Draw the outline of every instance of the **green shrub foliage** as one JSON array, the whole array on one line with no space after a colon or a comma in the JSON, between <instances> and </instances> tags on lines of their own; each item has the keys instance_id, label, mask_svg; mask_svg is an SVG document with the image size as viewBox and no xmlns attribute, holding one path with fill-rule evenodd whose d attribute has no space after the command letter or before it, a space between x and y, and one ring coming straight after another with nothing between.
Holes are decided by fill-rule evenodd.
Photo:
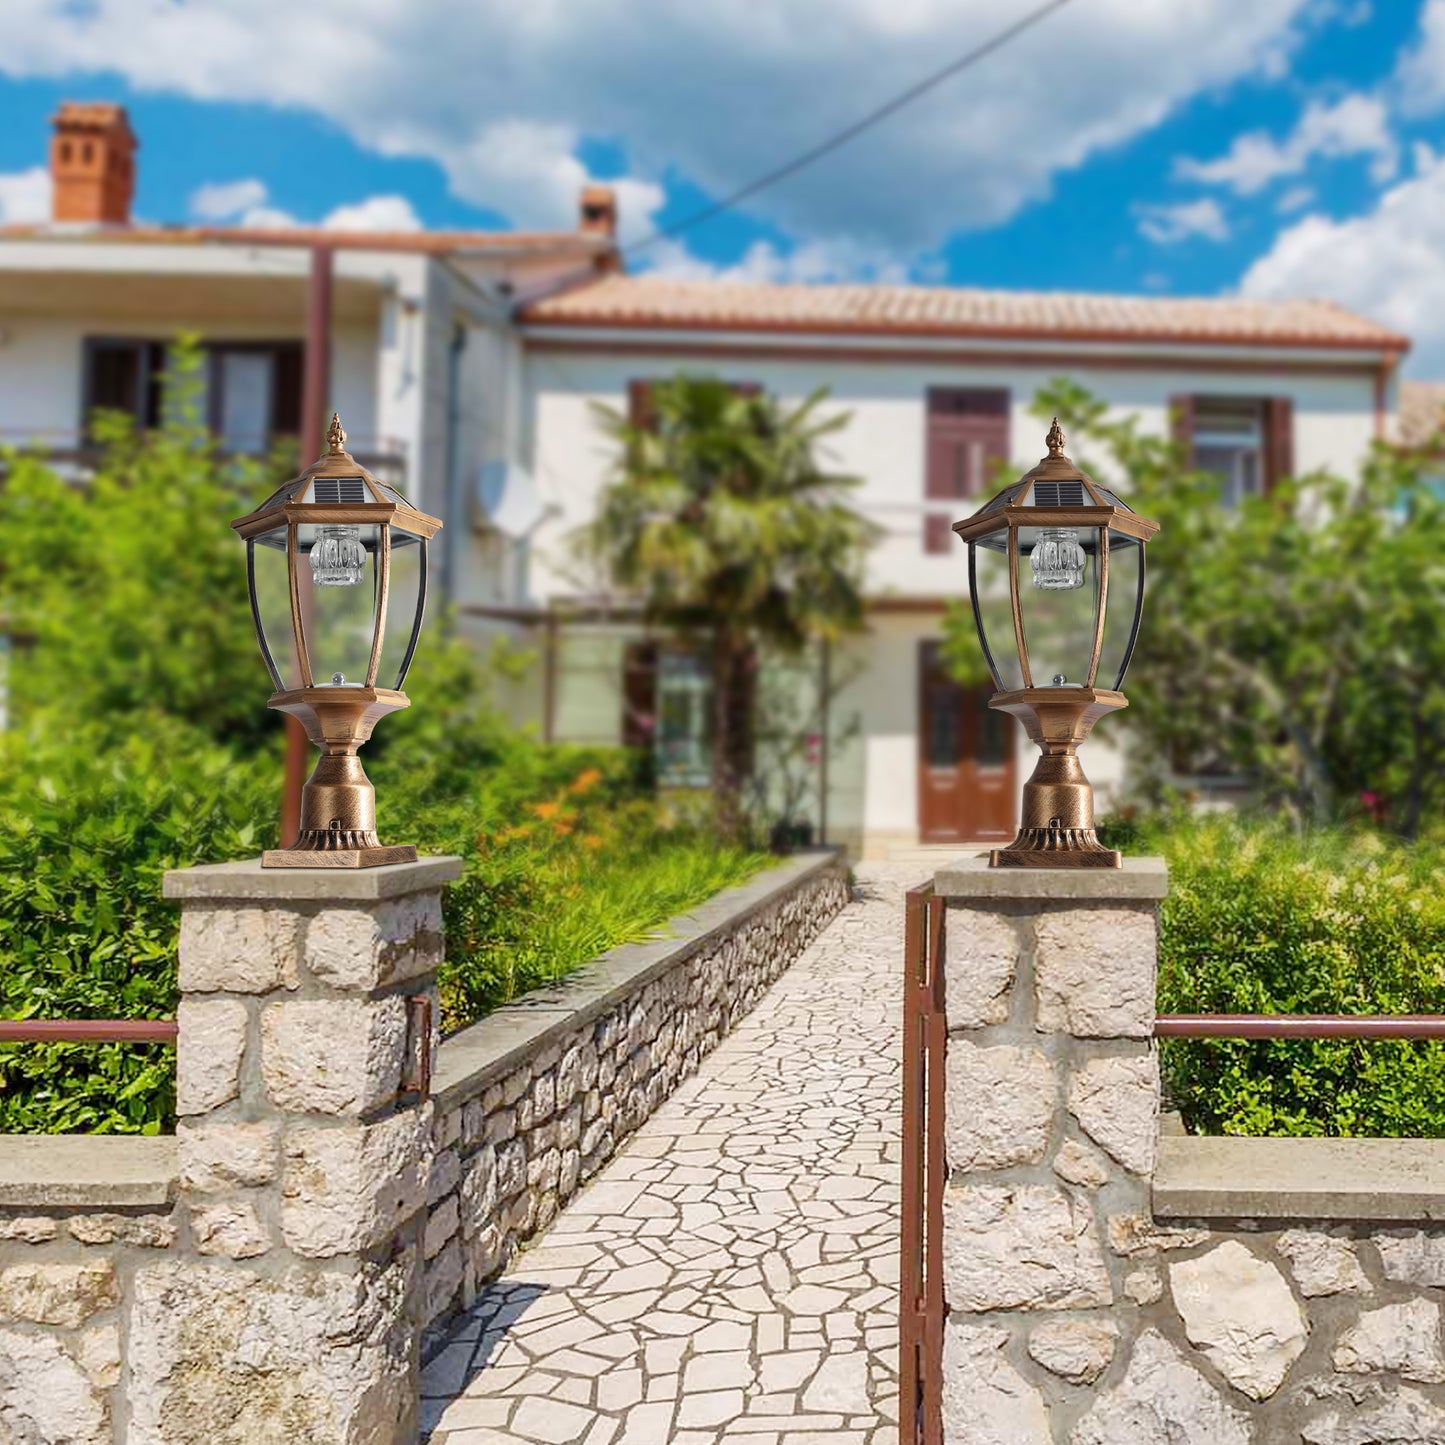
<instances>
[{"instance_id":1,"label":"green shrub foliage","mask_svg":"<svg viewBox=\"0 0 1445 1445\"><path fill-rule=\"evenodd\" d=\"M101 421L107 446L99 474L84 488L62 479L31 457L10 454L0 495L0 612L13 641L8 677L11 729L0 733L0 1016L11 1018L160 1018L175 1014L177 913L160 895L166 868L247 857L277 843L282 734L251 629L242 550L226 524L272 487L289 458L239 466L218 457L197 419L198 356L181 345L169 394L170 424L141 438L120 418ZM507 725L488 702L492 671L523 665L516 657L482 661L434 619L407 684L413 707L387 720L362 756L378 790L379 827L386 838L463 856L464 875L444 894L449 953L441 975L445 1026L455 1029L614 945L647 936L668 918L755 871L766 859L741 847L721 847L705 818L660 815L623 750L545 747ZM157 1132L173 1124L173 1049L161 1046L0 1044L0 1132Z\"/></svg>"},{"instance_id":2,"label":"green shrub foliage","mask_svg":"<svg viewBox=\"0 0 1445 1445\"><path fill-rule=\"evenodd\" d=\"M1445 1013L1445 899L1439 886L1445 851L1437 842L1402 846L1367 830L1326 830L1300 835L1275 822L1177 817L1165 827L1108 830L1117 847L1166 855L1172 881L1161 919L1159 1001L1161 1013ZM1397 1041L1168 1041L1162 1045L1167 1093L1194 1133L1430 1137L1445 1135L1445 1051L1440 1044Z\"/></svg>"}]
</instances>

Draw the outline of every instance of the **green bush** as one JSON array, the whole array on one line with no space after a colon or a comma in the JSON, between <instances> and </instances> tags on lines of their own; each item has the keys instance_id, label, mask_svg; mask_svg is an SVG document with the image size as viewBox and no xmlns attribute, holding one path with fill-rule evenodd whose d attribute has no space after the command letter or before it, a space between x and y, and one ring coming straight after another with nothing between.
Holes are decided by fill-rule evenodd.
<instances>
[{"instance_id":1,"label":"green bush","mask_svg":"<svg viewBox=\"0 0 1445 1445\"><path fill-rule=\"evenodd\" d=\"M1195 819L1176 817L1163 826L1116 825L1107 830L1115 845L1134 852L1163 852L1169 863L1172 885L1161 916L1159 1007L1162 1013L1445 1013L1445 898L1440 889L1445 849L1436 843L1398 844L1368 830L1336 829L1297 834L1281 824L1226 817ZM1427 1137L1445 1136L1445 1051L1440 1044L1397 1041L1172 1041L1162 1047L1167 1093L1194 1133Z\"/></svg>"},{"instance_id":2,"label":"green bush","mask_svg":"<svg viewBox=\"0 0 1445 1445\"><path fill-rule=\"evenodd\" d=\"M181 344L167 399L172 421L155 435L137 436L121 418L102 421L107 450L96 478L80 489L32 458L8 453L0 503L0 618L18 640L6 678L13 730L0 735L0 1018L159 1018L175 1014L177 914L160 896L166 868L249 857L275 844L282 774L280 717L266 709L267 679L252 634L242 549L226 525L274 487L280 460L238 466L219 457L199 421L200 354ZM544 747L504 723L488 701L492 666L518 666L515 657L486 662L449 634L445 617L432 622L406 684L414 706L386 720L362 756L376 787L382 837L464 857L464 874L444 895L449 954L441 976L445 1026L456 1028L615 944L644 937L667 919L762 866L763 855L719 846L706 820L662 817L623 750ZM173 1050L162 1046L0 1044L0 1132L157 1132L173 1121Z\"/></svg>"},{"instance_id":3,"label":"green bush","mask_svg":"<svg viewBox=\"0 0 1445 1445\"><path fill-rule=\"evenodd\" d=\"M11 1018L157 1018L175 1015L177 913L160 895L166 868L246 857L274 844L280 755L230 752L171 719L146 717L131 742L101 752L74 736L55 742L9 737L0 748L0 1016ZM434 751L423 754L412 771L395 749L380 796L385 836L464 857L464 874L444 895L449 954L441 975L445 1027L459 1027L529 990L555 981L599 951L650 935L668 917L745 878L767 860L761 855L723 847L695 822L670 824L636 791L630 759L619 750L547 748L492 730L489 766L477 772ZM173 1124L173 1050L162 1045L0 1044L0 1132L157 1132ZM469 752L485 730L480 724L462 747Z\"/></svg>"},{"instance_id":4,"label":"green bush","mask_svg":"<svg viewBox=\"0 0 1445 1445\"><path fill-rule=\"evenodd\" d=\"M166 867L251 855L275 840L257 821L274 819L277 760L263 757L245 761L168 719L152 716L139 723L134 740L100 754L89 739L73 736L54 746L29 746L11 737L0 750L0 1015L10 1018L159 1018L175 1013L176 912L161 899L161 875ZM173 1112L173 1050L160 1046L65 1044L0 1045L0 1129L9 1132L157 1132Z\"/></svg>"}]
</instances>

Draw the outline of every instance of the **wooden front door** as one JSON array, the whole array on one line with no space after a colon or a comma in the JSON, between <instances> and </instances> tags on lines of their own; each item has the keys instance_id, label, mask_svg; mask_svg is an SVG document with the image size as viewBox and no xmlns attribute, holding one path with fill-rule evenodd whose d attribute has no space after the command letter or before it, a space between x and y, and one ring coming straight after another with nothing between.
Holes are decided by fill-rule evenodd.
<instances>
[{"instance_id":1,"label":"wooden front door","mask_svg":"<svg viewBox=\"0 0 1445 1445\"><path fill-rule=\"evenodd\" d=\"M992 687L964 687L949 677L942 667L938 640L920 642L919 781L920 839L926 843L1011 840L1016 830L1014 766L1015 724L1009 716L987 707Z\"/></svg>"}]
</instances>

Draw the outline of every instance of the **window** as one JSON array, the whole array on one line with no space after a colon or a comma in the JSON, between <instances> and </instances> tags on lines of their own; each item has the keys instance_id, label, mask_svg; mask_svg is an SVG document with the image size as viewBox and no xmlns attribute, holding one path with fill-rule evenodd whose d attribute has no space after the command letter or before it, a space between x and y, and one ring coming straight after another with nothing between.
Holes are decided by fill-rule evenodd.
<instances>
[{"instance_id":1,"label":"window","mask_svg":"<svg viewBox=\"0 0 1445 1445\"><path fill-rule=\"evenodd\" d=\"M706 787L710 781L713 731L712 687L707 659L698 653L668 648L651 641L641 640L629 643L624 653L622 739L626 745L650 750L655 766L657 783L664 787Z\"/></svg>"},{"instance_id":2,"label":"window","mask_svg":"<svg viewBox=\"0 0 1445 1445\"><path fill-rule=\"evenodd\" d=\"M1219 477L1225 506L1236 507L1247 497L1267 495L1279 481L1293 473L1293 407L1291 398L1233 397L1194 395L1174 398L1171 404L1176 439L1187 443L1192 466Z\"/></svg>"},{"instance_id":3,"label":"window","mask_svg":"<svg viewBox=\"0 0 1445 1445\"><path fill-rule=\"evenodd\" d=\"M657 686L657 725L655 742L658 785L665 787L692 788L708 786L711 774L713 706L711 680L706 660L692 652L662 651L658 659Z\"/></svg>"},{"instance_id":4,"label":"window","mask_svg":"<svg viewBox=\"0 0 1445 1445\"><path fill-rule=\"evenodd\" d=\"M162 409L162 379L166 361L166 350L163 343L139 339L111 338L87 338L83 347L83 371L81 431L88 437L93 413L98 409L120 411L130 416L138 427L151 428L160 424Z\"/></svg>"},{"instance_id":5,"label":"window","mask_svg":"<svg viewBox=\"0 0 1445 1445\"><path fill-rule=\"evenodd\" d=\"M277 436L293 436L299 433L302 374L302 345L296 342L267 343L218 343L209 347L210 425L227 451L263 452Z\"/></svg>"},{"instance_id":6,"label":"window","mask_svg":"<svg viewBox=\"0 0 1445 1445\"><path fill-rule=\"evenodd\" d=\"M1217 477L1221 484L1221 496L1226 506L1236 507L1247 497L1260 495L1263 490L1263 448L1264 438L1263 405L1260 401L1197 398L1194 413L1193 454L1195 467Z\"/></svg>"},{"instance_id":7,"label":"window","mask_svg":"<svg viewBox=\"0 0 1445 1445\"><path fill-rule=\"evenodd\" d=\"M1008 458L1009 392L1000 389L930 388L927 395L927 419L925 500L954 502L981 496L989 490L994 466ZM965 510L955 507L945 510L925 510L922 547L928 554L947 554L955 544L951 526Z\"/></svg>"},{"instance_id":8,"label":"window","mask_svg":"<svg viewBox=\"0 0 1445 1445\"><path fill-rule=\"evenodd\" d=\"M208 422L228 450L258 452L265 451L275 437L298 435L300 425L303 347L298 341L208 344ZM142 338L86 338L83 351L82 430L88 433L93 412L99 408L123 411L141 428L155 428L164 417L164 373L168 361L165 343Z\"/></svg>"}]
</instances>

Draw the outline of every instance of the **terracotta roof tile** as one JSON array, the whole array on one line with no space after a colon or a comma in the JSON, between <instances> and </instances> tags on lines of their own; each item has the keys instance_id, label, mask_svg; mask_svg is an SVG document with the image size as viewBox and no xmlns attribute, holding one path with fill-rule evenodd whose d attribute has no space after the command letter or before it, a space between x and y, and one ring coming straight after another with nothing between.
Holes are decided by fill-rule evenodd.
<instances>
[{"instance_id":1,"label":"terracotta roof tile","mask_svg":"<svg viewBox=\"0 0 1445 1445\"><path fill-rule=\"evenodd\" d=\"M1408 339L1326 300L1262 301L1227 298L1167 298L1079 293L1004 291L941 287L775 284L613 275L541 299L523 308L521 318L529 324L629 328L776 331L819 333L1046 338L1237 344L1408 349Z\"/></svg>"},{"instance_id":2,"label":"terracotta roof tile","mask_svg":"<svg viewBox=\"0 0 1445 1445\"><path fill-rule=\"evenodd\" d=\"M524 250L599 253L608 249L610 244L594 236L571 232L546 233L490 231L352 231L307 227L261 228L194 226L103 226L85 229L37 224L0 225L0 239L47 240L72 243L196 244L211 243L310 246L323 242L338 249L389 250L441 254L487 251Z\"/></svg>"},{"instance_id":3,"label":"terracotta roof tile","mask_svg":"<svg viewBox=\"0 0 1445 1445\"><path fill-rule=\"evenodd\" d=\"M1398 408L1399 439L1404 445L1414 447L1421 446L1445 432L1445 382L1404 380L1400 382Z\"/></svg>"}]
</instances>

